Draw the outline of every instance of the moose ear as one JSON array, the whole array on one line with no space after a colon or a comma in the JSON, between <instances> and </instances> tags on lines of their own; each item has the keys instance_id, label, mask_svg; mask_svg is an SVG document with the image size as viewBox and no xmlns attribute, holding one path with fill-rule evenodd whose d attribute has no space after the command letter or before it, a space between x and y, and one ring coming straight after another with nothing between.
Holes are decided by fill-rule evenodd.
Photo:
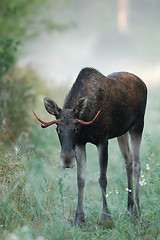
<instances>
[{"instance_id":1,"label":"moose ear","mask_svg":"<svg viewBox=\"0 0 160 240\"><path fill-rule=\"evenodd\" d=\"M44 105L47 111L51 114L55 116L57 120L59 117L59 113L60 115L61 108L59 108L57 104L52 100L48 98L45 97L43 100L44 101Z\"/></svg>"},{"instance_id":2,"label":"moose ear","mask_svg":"<svg viewBox=\"0 0 160 240\"><path fill-rule=\"evenodd\" d=\"M83 114L87 106L88 101L88 97L84 97L80 99L75 107L73 111L74 111L75 115L79 118L81 118L81 117Z\"/></svg>"}]
</instances>

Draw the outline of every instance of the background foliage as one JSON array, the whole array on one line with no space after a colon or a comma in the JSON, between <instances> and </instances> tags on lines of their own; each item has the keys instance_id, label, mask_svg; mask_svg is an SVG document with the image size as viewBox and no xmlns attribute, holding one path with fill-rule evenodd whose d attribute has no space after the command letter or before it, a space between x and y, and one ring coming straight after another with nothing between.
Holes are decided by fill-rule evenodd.
<instances>
[{"instance_id":1,"label":"background foliage","mask_svg":"<svg viewBox=\"0 0 160 240\"><path fill-rule=\"evenodd\" d=\"M16 62L20 52L19 50L25 41L37 35L42 30L53 29L51 30L59 29L61 26L57 24L46 15L42 18L39 18L36 13L41 10L42 14L49 6L49 1L35 0L31 1L23 0L24 1L18 0L8 1L2 0L0 3L0 145L1 151L5 144L10 144L15 141L20 134L28 129L31 125L29 118L30 116L29 112L33 109L33 105L35 100L35 81L38 82L38 78L30 69L22 70L17 69Z\"/></svg>"}]
</instances>

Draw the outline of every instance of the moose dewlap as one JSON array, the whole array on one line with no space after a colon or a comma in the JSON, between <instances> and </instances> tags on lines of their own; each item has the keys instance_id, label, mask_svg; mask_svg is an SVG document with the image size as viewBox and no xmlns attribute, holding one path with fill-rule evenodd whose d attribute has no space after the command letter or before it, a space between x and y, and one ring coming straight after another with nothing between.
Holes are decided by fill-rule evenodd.
<instances>
[{"instance_id":1,"label":"moose dewlap","mask_svg":"<svg viewBox=\"0 0 160 240\"><path fill-rule=\"evenodd\" d=\"M79 225L84 222L83 201L83 194L85 183L86 151L85 147L87 142L95 144L98 150L100 171L99 184L102 191L103 206L102 217L102 222L105 226L109 226L112 221L107 205L106 194L107 179L106 175L108 160L108 140L112 138L117 137L120 149L125 161L128 183L128 210L134 219L138 215L139 207L139 188L140 166L139 151L144 123L144 119L147 97L147 88L143 81L138 77L130 73L122 72L113 73L106 77L96 70L92 68L84 68L81 71L67 96L62 109L52 100L48 98L44 98L44 104L47 111L57 118L50 122L44 122L34 113L37 119L40 121L43 128L47 127L53 124L57 125L57 131L61 146L61 151L60 156L62 168L72 168L75 164L75 158L77 163L78 202L75 219L75 224ZM132 174L134 175L135 181L135 199L133 196L133 191ZM132 154L129 147L129 136L131 140Z\"/></svg>"}]
</instances>

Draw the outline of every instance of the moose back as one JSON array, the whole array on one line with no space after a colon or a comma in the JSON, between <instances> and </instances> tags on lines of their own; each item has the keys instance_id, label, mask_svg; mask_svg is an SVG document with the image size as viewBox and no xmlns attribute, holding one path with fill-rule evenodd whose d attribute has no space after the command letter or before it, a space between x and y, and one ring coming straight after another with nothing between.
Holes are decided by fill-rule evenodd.
<instances>
[{"instance_id":1,"label":"moose back","mask_svg":"<svg viewBox=\"0 0 160 240\"><path fill-rule=\"evenodd\" d=\"M112 221L106 199L106 193L107 179L106 175L108 162L108 140L112 138L117 137L120 149L125 161L128 183L128 210L134 218L138 216L139 208L139 188L140 166L139 151L144 123L144 119L147 97L147 89L143 81L138 77L130 73L122 72L112 73L106 77L94 68L84 68L81 71L67 96L62 109L52 100L48 98L44 98L44 104L47 111L57 119L50 122L44 122L34 113L37 119L41 122L41 126L44 128L53 124L57 125L57 131L61 146L61 154L60 152L61 166L64 168L70 168L74 167L76 158L77 167L78 202L75 219L75 224L81 225L84 221L83 202L83 195L85 183L86 151L85 147L88 142L95 144L98 150L100 171L99 184L102 191L103 206L102 215L102 224L109 226ZM134 175L135 181L135 198L133 195L133 186L132 175ZM129 147L129 136L131 140L132 154Z\"/></svg>"}]
</instances>

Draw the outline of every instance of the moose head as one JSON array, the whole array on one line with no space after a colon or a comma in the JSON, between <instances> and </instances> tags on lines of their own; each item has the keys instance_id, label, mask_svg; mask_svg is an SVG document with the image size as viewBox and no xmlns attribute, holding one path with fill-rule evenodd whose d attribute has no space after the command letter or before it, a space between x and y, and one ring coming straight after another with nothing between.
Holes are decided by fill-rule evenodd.
<instances>
[{"instance_id":1,"label":"moose head","mask_svg":"<svg viewBox=\"0 0 160 240\"><path fill-rule=\"evenodd\" d=\"M73 109L64 109L66 108L61 109L54 101L48 98L44 98L44 105L48 113L53 114L56 118L57 119L49 122L45 122L43 121L33 112L35 116L41 123L41 127L44 128L48 127L56 123L57 127L58 128L56 128L61 146L61 154L60 152L61 166L64 168L73 168L75 164L75 151L74 151L79 131L81 125L89 125L93 123L101 112L101 110L99 110L95 117L90 121L88 122L81 120L83 114L86 110L88 99L87 97L82 97L84 98L81 98Z\"/></svg>"}]
</instances>

